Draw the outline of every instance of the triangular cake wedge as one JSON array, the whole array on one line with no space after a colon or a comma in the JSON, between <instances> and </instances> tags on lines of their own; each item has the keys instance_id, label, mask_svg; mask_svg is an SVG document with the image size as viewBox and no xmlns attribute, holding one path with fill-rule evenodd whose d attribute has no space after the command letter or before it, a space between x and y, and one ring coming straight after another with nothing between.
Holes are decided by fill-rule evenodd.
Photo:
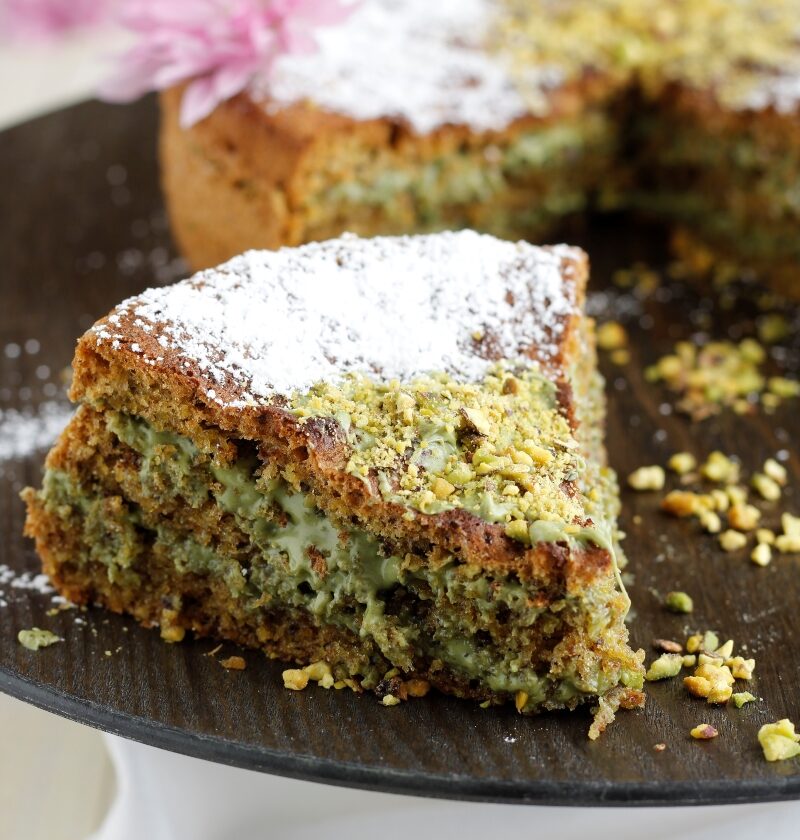
<instances>
[{"instance_id":1,"label":"triangular cake wedge","mask_svg":"<svg viewBox=\"0 0 800 840\"><path fill-rule=\"evenodd\" d=\"M84 335L76 350L72 396L81 406L48 458L43 490L27 490L28 528L55 587L70 600L128 613L175 641L187 632L239 642L300 666L321 661L328 680L403 698L429 684L447 693L492 703L510 700L523 712L569 707L601 696L610 705L641 703L643 653L630 650L624 619L630 603L620 581L616 543L617 488L603 450L604 403L595 363L592 322L582 314L588 261L580 249L516 244L468 232L365 240L352 236L280 251L251 252L171 287L154 289L123 303Z\"/></svg>"}]
</instances>

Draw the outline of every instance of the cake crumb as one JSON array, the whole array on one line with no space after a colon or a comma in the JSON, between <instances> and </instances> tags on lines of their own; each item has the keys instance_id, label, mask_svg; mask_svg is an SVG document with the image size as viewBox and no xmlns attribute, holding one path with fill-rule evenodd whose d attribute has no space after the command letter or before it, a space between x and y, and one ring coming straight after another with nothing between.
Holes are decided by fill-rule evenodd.
<instances>
[{"instance_id":1,"label":"cake crumb","mask_svg":"<svg viewBox=\"0 0 800 840\"><path fill-rule=\"evenodd\" d=\"M234 655L219 661L219 664L224 668L230 670L244 670L246 667L246 662L243 657Z\"/></svg>"}]
</instances>

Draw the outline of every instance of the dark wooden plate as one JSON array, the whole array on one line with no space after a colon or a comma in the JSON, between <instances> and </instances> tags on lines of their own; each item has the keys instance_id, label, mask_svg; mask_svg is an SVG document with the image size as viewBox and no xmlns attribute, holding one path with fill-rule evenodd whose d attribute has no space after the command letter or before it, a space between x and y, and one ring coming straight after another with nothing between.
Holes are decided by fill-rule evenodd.
<instances>
[{"instance_id":1,"label":"dark wooden plate","mask_svg":"<svg viewBox=\"0 0 800 840\"><path fill-rule=\"evenodd\" d=\"M96 610L49 615L51 596L6 586L7 607L0 607L0 689L51 711L150 744L220 762L305 779L393 792L489 801L573 804L679 804L783 799L800 796L800 763L766 764L755 737L760 724L788 716L800 721L800 558L781 556L764 570L749 563L746 553L724 555L691 524L660 516L655 496L626 493L624 523L634 582L633 642L649 649L653 637L684 638L691 630L713 628L747 646L758 662L754 690L763 699L740 710L714 707L688 697L678 679L650 686L646 711L623 714L598 743L587 740L588 711L526 719L509 710L487 710L438 695L387 710L371 696L316 689L294 694L281 687L280 665L247 651L247 670L230 673L205 654L215 645L206 640L166 646L154 632ZM152 99L126 109L86 103L0 134L0 408L40 403L70 360L76 336L123 297L180 274L159 194L155 148L156 110ZM710 322L718 333L729 323L689 290L673 285L645 302L619 292L595 293L592 306L626 314L633 338L632 362L623 369L604 362L611 402L608 440L613 463L623 475L644 463L663 463L671 452L688 449L701 456L714 448L739 453L751 470L780 449L789 449L792 482L783 503L797 512L800 475L798 404L788 405L772 417L723 415L697 424L670 413L665 393L643 381L642 368L679 339ZM42 452L25 460L0 463L0 562L20 571L38 567L32 548L21 536L23 509L16 495L23 485L39 481ZM611 271L640 256L656 262L664 257L661 233L613 218L586 232L595 264L594 289L606 289ZM34 625L55 630L66 642L33 654L16 643L17 631ZM661 607L662 595L673 588L690 591L697 607L691 616L672 616ZM720 737L704 744L690 739L688 730L704 720L718 726ZM30 338L42 344L36 355L23 350ZM3 352L10 342L23 348L20 354Z\"/></svg>"}]
</instances>

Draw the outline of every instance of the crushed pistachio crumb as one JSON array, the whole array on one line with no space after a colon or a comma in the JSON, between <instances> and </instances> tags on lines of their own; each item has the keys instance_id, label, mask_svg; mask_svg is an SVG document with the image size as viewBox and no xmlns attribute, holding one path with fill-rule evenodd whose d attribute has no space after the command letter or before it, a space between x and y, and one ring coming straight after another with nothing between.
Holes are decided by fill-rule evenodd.
<instances>
[{"instance_id":1,"label":"crushed pistachio crumb","mask_svg":"<svg viewBox=\"0 0 800 840\"><path fill-rule=\"evenodd\" d=\"M661 509L674 516L682 518L692 516L702 510L698 494L692 492L679 490L672 490L661 500Z\"/></svg>"},{"instance_id":2,"label":"crushed pistachio crumb","mask_svg":"<svg viewBox=\"0 0 800 840\"><path fill-rule=\"evenodd\" d=\"M749 400L762 394L768 387L770 393L778 399L786 399L797 396L796 382L778 377L767 380L762 370L767 356L760 344L752 339L745 339L738 344L728 341L718 341L700 345L685 341L679 342L671 354L664 356L646 371L646 378L652 382L663 382L667 388L678 396L677 409L697 420L716 414L723 408L734 408L738 406L745 411L751 410ZM774 379L781 379L781 383L773 384Z\"/></svg>"},{"instance_id":3,"label":"crushed pistachio crumb","mask_svg":"<svg viewBox=\"0 0 800 840\"><path fill-rule=\"evenodd\" d=\"M727 487L725 491L728 497L730 505L741 505L746 503L748 498L748 493L746 489L738 485L732 485Z\"/></svg>"},{"instance_id":4,"label":"crushed pistachio crumb","mask_svg":"<svg viewBox=\"0 0 800 840\"><path fill-rule=\"evenodd\" d=\"M755 659L752 658L746 659L740 656L736 656L726 660L725 665L730 668L732 675L735 679L741 679L748 680L752 679L753 674L755 667Z\"/></svg>"},{"instance_id":5,"label":"crushed pistachio crumb","mask_svg":"<svg viewBox=\"0 0 800 840\"><path fill-rule=\"evenodd\" d=\"M788 399L800 396L800 382L783 377L771 377L768 382L769 393L781 399Z\"/></svg>"},{"instance_id":6,"label":"crushed pistachio crumb","mask_svg":"<svg viewBox=\"0 0 800 840\"><path fill-rule=\"evenodd\" d=\"M707 698L712 689L711 683L706 678L695 676L688 676L684 678L684 685L692 695L703 698Z\"/></svg>"},{"instance_id":7,"label":"crushed pistachio crumb","mask_svg":"<svg viewBox=\"0 0 800 840\"><path fill-rule=\"evenodd\" d=\"M729 639L724 643L717 648L714 652L715 655L723 659L727 659L733 655L734 645L734 641Z\"/></svg>"},{"instance_id":8,"label":"crushed pistachio crumb","mask_svg":"<svg viewBox=\"0 0 800 840\"><path fill-rule=\"evenodd\" d=\"M756 539L758 543L762 543L770 546L774 544L776 537L774 531L764 528L760 528L756 530Z\"/></svg>"},{"instance_id":9,"label":"crushed pistachio crumb","mask_svg":"<svg viewBox=\"0 0 800 840\"><path fill-rule=\"evenodd\" d=\"M706 532L712 534L717 534L721 532L722 528L722 521L720 517L715 511L703 510L697 515L701 525Z\"/></svg>"},{"instance_id":10,"label":"crushed pistachio crumb","mask_svg":"<svg viewBox=\"0 0 800 840\"><path fill-rule=\"evenodd\" d=\"M389 707L396 706L400 704L401 702L400 698L392 694L388 694L383 697L381 701L384 706Z\"/></svg>"},{"instance_id":11,"label":"crushed pistachio crumb","mask_svg":"<svg viewBox=\"0 0 800 840\"><path fill-rule=\"evenodd\" d=\"M62 638L48 630L41 629L37 627L29 629L20 630L17 635L18 642L27 649L33 651L48 647L63 640Z\"/></svg>"},{"instance_id":12,"label":"crushed pistachio crumb","mask_svg":"<svg viewBox=\"0 0 800 840\"><path fill-rule=\"evenodd\" d=\"M779 552L786 554L800 553L800 537L796 536L779 535L775 541L775 545Z\"/></svg>"},{"instance_id":13,"label":"crushed pistachio crumb","mask_svg":"<svg viewBox=\"0 0 800 840\"><path fill-rule=\"evenodd\" d=\"M731 458L720 451L712 451L700 469L701 475L708 480L719 484L728 485L735 485L739 479L739 464Z\"/></svg>"},{"instance_id":14,"label":"crushed pistachio crumb","mask_svg":"<svg viewBox=\"0 0 800 840\"><path fill-rule=\"evenodd\" d=\"M761 518L761 512L754 505L746 504L734 504L728 512L727 516L729 525L734 529L740 531L754 531L758 525Z\"/></svg>"},{"instance_id":15,"label":"crushed pistachio crumb","mask_svg":"<svg viewBox=\"0 0 800 840\"><path fill-rule=\"evenodd\" d=\"M775 541L775 545L781 553L800 553L800 517L784 512L781 517L782 534L776 537Z\"/></svg>"},{"instance_id":16,"label":"crushed pistachio crumb","mask_svg":"<svg viewBox=\"0 0 800 840\"><path fill-rule=\"evenodd\" d=\"M708 495L713 503L715 510L723 513L728 511L731 503L730 496L726 491L717 488L713 488Z\"/></svg>"},{"instance_id":17,"label":"crushed pistachio crumb","mask_svg":"<svg viewBox=\"0 0 800 840\"><path fill-rule=\"evenodd\" d=\"M781 486L787 485L788 475L786 468L776 460L772 458L766 460L763 466L763 470L764 474Z\"/></svg>"},{"instance_id":18,"label":"crushed pistachio crumb","mask_svg":"<svg viewBox=\"0 0 800 840\"><path fill-rule=\"evenodd\" d=\"M694 654L703 649L703 634L692 634L687 640L686 645L686 649L689 653Z\"/></svg>"},{"instance_id":19,"label":"crushed pistachio crumb","mask_svg":"<svg viewBox=\"0 0 800 840\"><path fill-rule=\"evenodd\" d=\"M628 482L629 486L638 491L650 491L663 489L665 482L665 475L663 467L657 466L644 466L637 469L628 476Z\"/></svg>"},{"instance_id":20,"label":"crushed pistachio crumb","mask_svg":"<svg viewBox=\"0 0 800 840\"><path fill-rule=\"evenodd\" d=\"M691 695L704 699L711 704L724 704L735 697L733 690L734 681L738 679L751 680L755 667L755 659L734 655L734 641L729 639L720 645L718 635L710 630L703 633L694 634L687 639L686 648L692 653L682 658L684 667L696 666L693 674L683 678L684 686Z\"/></svg>"},{"instance_id":21,"label":"crushed pistachio crumb","mask_svg":"<svg viewBox=\"0 0 800 840\"><path fill-rule=\"evenodd\" d=\"M677 613L687 614L692 612L694 607L692 598L687 593L679 591L674 591L667 594L664 604L669 611Z\"/></svg>"},{"instance_id":22,"label":"crushed pistachio crumb","mask_svg":"<svg viewBox=\"0 0 800 840\"><path fill-rule=\"evenodd\" d=\"M725 552L733 552L741 549L745 547L747 543L747 537L742 533L738 531L729 529L720 534L718 539L721 547Z\"/></svg>"},{"instance_id":23,"label":"crushed pistachio crumb","mask_svg":"<svg viewBox=\"0 0 800 840\"><path fill-rule=\"evenodd\" d=\"M692 738L700 740L708 740L717 737L719 733L715 727L706 723L702 723L693 728L690 733Z\"/></svg>"},{"instance_id":24,"label":"crushed pistachio crumb","mask_svg":"<svg viewBox=\"0 0 800 840\"><path fill-rule=\"evenodd\" d=\"M752 476L751 482L754 488L765 501L777 501L781 496L781 487L779 483L764 473L757 473Z\"/></svg>"},{"instance_id":25,"label":"crushed pistachio crumb","mask_svg":"<svg viewBox=\"0 0 800 840\"><path fill-rule=\"evenodd\" d=\"M745 704L756 701L757 698L751 693L746 691L744 692L739 692L733 693L731 698L736 708L742 708Z\"/></svg>"},{"instance_id":26,"label":"crushed pistachio crumb","mask_svg":"<svg viewBox=\"0 0 800 840\"><path fill-rule=\"evenodd\" d=\"M672 455L667 462L669 469L681 476L688 474L697 468L697 460L691 453L685 452L680 452Z\"/></svg>"},{"instance_id":27,"label":"crushed pistachio crumb","mask_svg":"<svg viewBox=\"0 0 800 840\"><path fill-rule=\"evenodd\" d=\"M794 723L788 719L782 719L774 723L763 724L758 733L758 740L761 746L766 760L771 762L781 760L785 760L800 755L800 735L796 734Z\"/></svg>"},{"instance_id":28,"label":"crushed pistachio crumb","mask_svg":"<svg viewBox=\"0 0 800 840\"><path fill-rule=\"evenodd\" d=\"M625 79L633 74L642 79L648 90L657 93L672 81L694 90L714 89L714 96L728 108L739 109L747 106L763 81L765 71L777 77L796 64L796 34L797 8L793 0L771 0L764 7L770 14L754 15L751 3L710 0L652 5L628 0L594 0L586 13L576 14L574 3L532 3L527 0L503 0L495 25L490 29L489 48L505 57L514 75L514 80L532 114L547 115L554 105L539 84L531 84L530 67L553 67L566 82L581 78L590 66L607 78ZM640 266L615 272L614 281L626 288L644 283L647 276L658 273ZM723 270L714 273L714 280L724 282Z\"/></svg>"},{"instance_id":29,"label":"crushed pistachio crumb","mask_svg":"<svg viewBox=\"0 0 800 840\"><path fill-rule=\"evenodd\" d=\"M462 508L488 521L503 524L509 537L526 543L531 541L530 528L543 520L564 539L609 541L608 535L599 535L600 522L588 523L585 511L592 503L579 491L578 480L586 466L568 419L559 405L556 387L533 362L526 366L497 363L479 383L461 382L445 374L422 375L409 382L381 382L360 374L351 374L338 383L318 383L306 393L292 396L292 411L304 422L318 416L337 420L351 448L347 471L367 481L374 479L381 496L426 514Z\"/></svg>"},{"instance_id":30,"label":"crushed pistachio crumb","mask_svg":"<svg viewBox=\"0 0 800 840\"><path fill-rule=\"evenodd\" d=\"M645 678L649 681L655 681L677 676L680 672L683 666L683 659L680 654L664 653L651 663L646 673Z\"/></svg>"},{"instance_id":31,"label":"crushed pistachio crumb","mask_svg":"<svg viewBox=\"0 0 800 840\"><path fill-rule=\"evenodd\" d=\"M768 566L772 559L772 551L770 545L764 542L759 542L752 551L750 557L753 563L762 567Z\"/></svg>"}]
</instances>

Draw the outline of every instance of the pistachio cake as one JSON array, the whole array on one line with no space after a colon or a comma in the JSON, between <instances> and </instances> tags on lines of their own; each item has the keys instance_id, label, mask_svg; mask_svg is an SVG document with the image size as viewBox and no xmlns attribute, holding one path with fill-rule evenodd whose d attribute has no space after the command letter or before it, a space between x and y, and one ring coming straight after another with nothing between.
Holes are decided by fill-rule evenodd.
<instances>
[{"instance_id":1,"label":"pistachio cake","mask_svg":"<svg viewBox=\"0 0 800 840\"><path fill-rule=\"evenodd\" d=\"M413 237L361 239L353 235L291 249L251 252L169 288L151 290L122 304L82 336L75 355L72 396L81 406L48 458L42 490L27 489L27 529L54 584L66 598L132 614L145 625L158 625L167 640L180 640L187 631L237 642L303 665L324 660L338 681L386 694L407 680L425 680L445 692L496 704L512 698L522 712L568 707L597 696L613 705L641 703L643 653L630 650L624 620L630 603L619 578L616 538L617 488L603 449L604 402L594 354L593 323L582 314L588 263L582 251L565 246L541 248L466 231Z\"/></svg>"},{"instance_id":2,"label":"pistachio cake","mask_svg":"<svg viewBox=\"0 0 800 840\"><path fill-rule=\"evenodd\" d=\"M340 25L321 31L316 54L281 56L266 75L190 130L179 126L180 88L164 92L161 146L163 180L174 231L185 254L196 267L211 266L249 247L275 247L328 238L349 229L367 236L472 227L506 238L544 241L563 220L612 207L647 212L674 225L684 249L701 246L762 271L781 290L797 296L800 150L800 0L558 0L369 0Z\"/></svg>"}]
</instances>

